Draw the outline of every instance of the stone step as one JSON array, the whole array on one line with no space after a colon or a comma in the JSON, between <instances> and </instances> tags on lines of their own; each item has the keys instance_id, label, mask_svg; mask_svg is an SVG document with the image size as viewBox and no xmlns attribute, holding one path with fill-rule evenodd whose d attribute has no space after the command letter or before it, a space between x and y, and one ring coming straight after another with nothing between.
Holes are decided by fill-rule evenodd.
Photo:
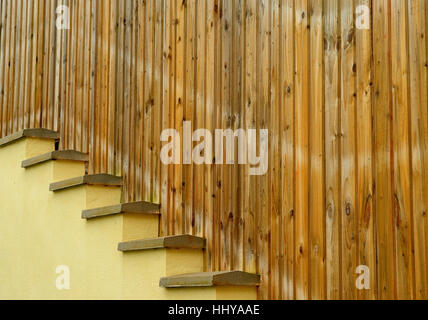
<instances>
[{"instance_id":1,"label":"stone step","mask_svg":"<svg viewBox=\"0 0 428 320\"><path fill-rule=\"evenodd\" d=\"M63 151L55 151L43 154L23 161L21 166L24 168L28 168L40 164L53 160L75 161L80 162L88 162L89 158L87 154L72 150L65 150Z\"/></svg>"},{"instance_id":2,"label":"stone step","mask_svg":"<svg viewBox=\"0 0 428 320\"><path fill-rule=\"evenodd\" d=\"M188 274L179 275L162 278L160 281L160 286L166 288L180 288L203 287L228 286L258 286L260 283L260 277L259 275L238 271L229 271L225 272L208 272Z\"/></svg>"},{"instance_id":3,"label":"stone step","mask_svg":"<svg viewBox=\"0 0 428 320\"><path fill-rule=\"evenodd\" d=\"M112 206L105 207L92 209L88 210L84 210L82 213L82 219L91 219L118 214L126 213L147 214L160 214L160 205L148 202L140 201L142 202L125 203Z\"/></svg>"},{"instance_id":4,"label":"stone step","mask_svg":"<svg viewBox=\"0 0 428 320\"><path fill-rule=\"evenodd\" d=\"M157 238L137 240L119 243L118 250L124 252L136 251L158 249L204 249L206 244L205 239L198 237L187 235L181 235L177 236L161 237Z\"/></svg>"},{"instance_id":5,"label":"stone step","mask_svg":"<svg viewBox=\"0 0 428 320\"><path fill-rule=\"evenodd\" d=\"M44 129L25 129L0 139L0 147L3 147L20 140L24 138L32 138L43 139L58 140L60 135L56 132L50 130Z\"/></svg>"},{"instance_id":6,"label":"stone step","mask_svg":"<svg viewBox=\"0 0 428 320\"><path fill-rule=\"evenodd\" d=\"M57 182L50 184L50 191L54 191L54 192L66 189L80 186L85 185L89 185L112 186L122 186L123 182L122 178L116 176L105 174L96 174L92 175L87 175L66 180Z\"/></svg>"}]
</instances>

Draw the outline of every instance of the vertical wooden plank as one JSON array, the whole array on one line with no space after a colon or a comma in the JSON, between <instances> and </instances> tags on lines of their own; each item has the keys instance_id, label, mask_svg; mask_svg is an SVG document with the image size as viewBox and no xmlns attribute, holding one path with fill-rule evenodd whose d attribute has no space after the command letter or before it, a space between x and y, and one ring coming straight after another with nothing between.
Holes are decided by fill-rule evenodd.
<instances>
[{"instance_id":1,"label":"vertical wooden plank","mask_svg":"<svg viewBox=\"0 0 428 320\"><path fill-rule=\"evenodd\" d=\"M355 110L356 94L355 90L356 86L355 37L354 14L354 1L347 1L342 3L341 12L341 33L342 37L341 50L342 55L341 60L341 129L340 133L341 137L341 181L341 201L342 205L341 210L342 220L342 261L343 299L356 299L355 275L357 246L356 221L356 202L355 198L356 192L356 161Z\"/></svg>"},{"instance_id":2,"label":"vertical wooden plank","mask_svg":"<svg viewBox=\"0 0 428 320\"><path fill-rule=\"evenodd\" d=\"M82 131L82 152L87 153L90 151L89 145L90 137L89 139L90 129L90 111L92 107L91 100L91 67L92 69L91 56L92 48L91 46L93 34L91 29L92 27L92 22L91 1L86 1L84 8L85 17L84 38L84 52L83 50L84 58L84 87L83 100L82 102L83 106Z\"/></svg>"},{"instance_id":3,"label":"vertical wooden plank","mask_svg":"<svg viewBox=\"0 0 428 320\"><path fill-rule=\"evenodd\" d=\"M70 25L68 46L68 62L67 85L68 89L67 96L67 109L68 119L66 120L67 124L66 131L65 129L66 134L64 137L64 146L68 149L75 149L76 116L77 105L76 104L76 95L77 53L77 41L78 43L77 34L79 29L78 22L78 5L77 0L71 0L69 4L70 14ZM48 61L43 60L45 64Z\"/></svg>"},{"instance_id":4,"label":"vertical wooden plank","mask_svg":"<svg viewBox=\"0 0 428 320\"><path fill-rule=\"evenodd\" d=\"M127 2L118 0L117 6L118 10L118 22L119 26L117 44L120 49L117 52L117 77L116 96L117 101L116 112L117 128L116 141L115 143L117 152L115 161L116 167L116 175L123 175L123 141L124 137L123 133L124 117L124 86L125 80L124 76L125 74L124 69L126 57L125 45L126 13L126 8L125 3Z\"/></svg>"},{"instance_id":5,"label":"vertical wooden plank","mask_svg":"<svg viewBox=\"0 0 428 320\"><path fill-rule=\"evenodd\" d=\"M295 44L296 52L296 66L295 74L296 80L296 112L295 119L296 141L296 191L295 195L296 201L296 276L296 300L304 300L309 298L309 222L308 209L309 157L309 139L308 135L309 131L308 123L309 115L309 29L309 9L307 0L296 0L296 32Z\"/></svg>"},{"instance_id":6,"label":"vertical wooden plank","mask_svg":"<svg viewBox=\"0 0 428 320\"><path fill-rule=\"evenodd\" d=\"M48 51L49 59L49 73L48 75L49 79L48 84L48 88L47 104L49 108L49 113L47 119L47 124L46 128L53 129L54 122L55 108L54 102L55 74L55 65L56 41L56 35L57 31L56 24L56 13L55 15L56 7L56 0L52 0L49 13L50 17L49 22L50 26L49 43Z\"/></svg>"},{"instance_id":7,"label":"vertical wooden plank","mask_svg":"<svg viewBox=\"0 0 428 320\"><path fill-rule=\"evenodd\" d=\"M76 85L76 123L74 136L75 146L75 150L82 150L82 124L84 108L83 102L84 90L84 71L85 73L84 65L84 32L85 30L84 25L85 17L84 6L84 2L80 2L78 6L77 17L77 22L78 28L76 31L78 40L76 44Z\"/></svg>"},{"instance_id":8,"label":"vertical wooden plank","mask_svg":"<svg viewBox=\"0 0 428 320\"><path fill-rule=\"evenodd\" d=\"M21 47L20 72L19 80L20 84L18 94L17 108L18 108L17 130L22 130L23 126L25 109L24 102L24 94L25 90L24 88L26 83L25 78L26 74L27 48L28 40L27 36L28 36L27 30L28 20L28 2L24 0L22 10L22 20L21 25L22 23Z\"/></svg>"},{"instance_id":9,"label":"vertical wooden plank","mask_svg":"<svg viewBox=\"0 0 428 320\"><path fill-rule=\"evenodd\" d=\"M271 23L270 1L265 0L258 2L258 17L257 62L258 100L256 112L256 126L257 130L265 129L272 130L268 122L268 115L271 99L270 91L271 91L270 49ZM252 177L256 187L254 194L258 194L258 202L256 197L252 196L252 202L256 202L255 207L252 203L252 207L255 211L257 224L256 229L258 267L261 275L261 285L259 289L259 298L265 300L270 298L270 288L271 284L269 275L270 243L271 212L268 207L268 195L269 183L268 174L260 176ZM257 146L262 145L261 137L258 133L257 138Z\"/></svg>"},{"instance_id":10,"label":"vertical wooden plank","mask_svg":"<svg viewBox=\"0 0 428 320\"><path fill-rule=\"evenodd\" d=\"M176 106L175 96L176 66L177 52L176 31L177 33L176 8L176 1L170 1L169 8L170 6L171 34L170 38L171 54L172 58L171 58L170 81L170 95L169 99L170 113L170 128L175 128L175 104ZM174 195L176 191L174 187L174 183L175 166L170 164L169 169L168 180L169 186L169 192L172 192L169 196L168 213L168 234L174 234L175 216L175 200Z\"/></svg>"},{"instance_id":11,"label":"vertical wooden plank","mask_svg":"<svg viewBox=\"0 0 428 320\"><path fill-rule=\"evenodd\" d=\"M231 59L232 43L232 35L233 29L231 24L233 20L233 3L226 0L222 2L222 14L219 38L221 41L221 59L219 67L221 74L221 86L220 90L221 104L221 121L220 125L223 130L232 130L231 97L231 68L233 63ZM233 212L231 204L231 190L232 166L226 163L226 153L229 152L224 144L223 151L223 159L221 159L225 165L222 166L221 187L221 191L220 222L219 226L220 232L220 258L219 265L221 270L226 270L231 268L232 260L233 256L232 252L231 241L233 226L232 227Z\"/></svg>"},{"instance_id":12,"label":"vertical wooden plank","mask_svg":"<svg viewBox=\"0 0 428 320\"><path fill-rule=\"evenodd\" d=\"M36 117L36 92L37 84L36 86L37 78L37 67L38 45L37 47L38 41L38 22L39 4L39 0L34 0L33 23L33 29L32 48L31 71L31 77L30 84L31 82L30 97L30 120L29 127L35 127L34 125Z\"/></svg>"},{"instance_id":13,"label":"vertical wooden plank","mask_svg":"<svg viewBox=\"0 0 428 320\"><path fill-rule=\"evenodd\" d=\"M408 50L407 7L405 2L393 0L391 4L391 46L392 80L393 123L394 177L393 222L395 231L396 263L397 299L414 299L413 257L412 234L412 202L411 173L409 125L410 124L409 87Z\"/></svg>"},{"instance_id":14,"label":"vertical wooden plank","mask_svg":"<svg viewBox=\"0 0 428 320\"><path fill-rule=\"evenodd\" d=\"M43 46L42 53L43 51L43 58L42 73L43 77L41 99L41 127L46 129L50 112L49 107L49 93L50 71L50 54L51 34L51 10L52 2L53 1L49 0L45 2L45 9L43 18L42 22L44 35ZM74 49L77 46L73 46Z\"/></svg>"},{"instance_id":15,"label":"vertical wooden plank","mask_svg":"<svg viewBox=\"0 0 428 320\"><path fill-rule=\"evenodd\" d=\"M128 188L126 198L130 201L136 201L137 197L135 193L136 182L135 179L136 164L135 159L136 150L137 130L136 103L137 99L135 83L136 84L137 67L136 69L137 61L137 50L138 20L139 11L145 9L136 1L132 1L131 6L131 10L129 14L128 19L130 26L129 58L130 59L129 80L127 80L126 84L128 92L129 116L129 125L127 129L129 137L128 158L129 156L128 171ZM151 25L150 20L148 25Z\"/></svg>"},{"instance_id":16,"label":"vertical wooden plank","mask_svg":"<svg viewBox=\"0 0 428 320\"><path fill-rule=\"evenodd\" d=\"M61 97L60 88L62 73L62 64L61 53L63 48L62 43L62 38L63 30L56 30L55 44L56 46L54 62L55 66L55 72L53 94L53 100L54 112L53 119L54 117L53 130L60 132L61 112ZM58 16L56 12L57 8L63 5L62 0L57 0L54 6L54 24ZM85 35L89 34L88 33L85 27ZM89 13L85 11L85 13L91 17ZM87 70L87 64L83 67Z\"/></svg>"},{"instance_id":17,"label":"vertical wooden plank","mask_svg":"<svg viewBox=\"0 0 428 320\"><path fill-rule=\"evenodd\" d=\"M160 150L160 138L162 127L162 102L163 80L164 75L162 70L164 61L162 57L163 48L164 44L162 36L164 31L163 28L164 19L163 14L164 13L163 6L161 1L155 1L154 16L154 35L155 39L154 50L154 57L155 61L154 66L154 104L153 127L152 165L152 201L159 204L161 197L161 173Z\"/></svg>"},{"instance_id":18,"label":"vertical wooden plank","mask_svg":"<svg viewBox=\"0 0 428 320\"><path fill-rule=\"evenodd\" d=\"M281 54L284 60L280 73L281 79L282 93L281 138L281 159L282 163L281 168L282 222L282 244L281 252L284 256L284 260L282 274L282 299L291 300L295 298L295 227L295 176L294 172L295 160L295 87L295 79L294 75L295 71L296 54L295 49L295 4L294 0L283 0L282 5L282 19L283 29L281 35L283 42L281 50Z\"/></svg>"},{"instance_id":19,"label":"vertical wooden plank","mask_svg":"<svg viewBox=\"0 0 428 320\"><path fill-rule=\"evenodd\" d=\"M59 148L64 150L65 144L64 138L66 135L66 131L67 111L66 113L67 100L66 96L67 92L67 76L68 68L67 70L68 45L69 29L61 32L62 37L61 42L61 77L59 82L60 92L59 91L60 99L60 114L59 129L60 137ZM69 4L68 0L62 0L62 5L68 6ZM33 52L36 50L36 47L33 46ZM35 54L33 53L33 57Z\"/></svg>"},{"instance_id":20,"label":"vertical wooden plank","mask_svg":"<svg viewBox=\"0 0 428 320\"><path fill-rule=\"evenodd\" d=\"M31 103L32 89L33 69L33 57L35 53L34 42L35 33L34 26L34 20L36 5L36 1L31 1L28 5L27 41L26 71L25 83L24 96L24 121L23 125L26 129L30 127L31 112L34 107ZM1 104L1 97L0 102Z\"/></svg>"},{"instance_id":21,"label":"vertical wooden plank","mask_svg":"<svg viewBox=\"0 0 428 320\"><path fill-rule=\"evenodd\" d=\"M123 176L127 182L129 178L130 158L129 150L130 140L130 109L131 107L129 102L130 96L129 86L130 82L131 54L131 43L132 39L131 34L131 24L132 26L131 18L133 10L132 1L128 0L125 2L124 23L124 71L123 104L123 114L122 137L123 137L122 144L122 164ZM124 196L127 201L130 201L129 192L129 182L124 189Z\"/></svg>"},{"instance_id":22,"label":"vertical wooden plank","mask_svg":"<svg viewBox=\"0 0 428 320\"><path fill-rule=\"evenodd\" d=\"M281 267L283 263L280 245L282 241L281 232L282 225L281 206L281 182L280 178L281 166L281 151L280 146L281 136L280 125L282 102L281 80L280 76L282 60L281 43L281 33L282 27L281 22L281 8L280 1L274 0L271 4L271 26L272 30L271 43L271 108L268 107L269 113L269 124L265 127L270 129L269 139L270 143L269 152L270 157L269 170L269 185L268 189L269 201L269 209L268 211L271 215L271 235L270 258L270 273L272 277L270 295L271 299L280 300L282 295Z\"/></svg>"},{"instance_id":23,"label":"vertical wooden plank","mask_svg":"<svg viewBox=\"0 0 428 320\"><path fill-rule=\"evenodd\" d=\"M15 36L15 51L12 57L13 76L13 85L11 95L10 105L12 109L11 112L11 116L12 132L18 132L18 121L20 108L19 103L19 96L21 84L22 82L20 78L21 72L20 74L21 68L22 41L23 15L23 0L16 0L17 9L16 14L15 28L14 32Z\"/></svg>"},{"instance_id":24,"label":"vertical wooden plank","mask_svg":"<svg viewBox=\"0 0 428 320\"><path fill-rule=\"evenodd\" d=\"M103 11L103 2L98 0L94 0L94 10L96 14L96 18L94 22L95 26L95 67L94 90L94 100L93 121L92 152L93 156L90 163L92 165L91 172L99 172L100 164L100 156L101 152L100 143L100 132L102 119L100 115L100 111L102 102L102 86L101 88L102 80L102 33Z\"/></svg>"},{"instance_id":25,"label":"vertical wooden plank","mask_svg":"<svg viewBox=\"0 0 428 320\"><path fill-rule=\"evenodd\" d=\"M221 65L222 61L222 50L223 44L221 40L221 22L223 14L222 0L214 0L214 65L214 97L213 102L214 106L213 115L213 127L212 134L217 129L221 127L222 102L221 98L222 78L222 69ZM220 270L221 240L221 222L220 217L222 213L222 192L223 186L222 179L223 167L219 163L214 152L213 157L213 194L212 198L213 204L213 249L212 260L213 270ZM215 142L215 137L213 141Z\"/></svg>"},{"instance_id":26,"label":"vertical wooden plank","mask_svg":"<svg viewBox=\"0 0 428 320\"><path fill-rule=\"evenodd\" d=\"M215 71L214 67L215 61L215 28L214 26L215 12L218 8L213 0L207 4L206 29L207 27L206 40L206 98L205 127L208 131L213 132L214 123L213 125L215 91L214 75ZM205 218L205 236L207 240L207 251L205 257L205 266L209 271L214 269L213 261L215 257L213 257L214 248L213 241L214 224L213 199L214 192L213 188L214 182L214 167L212 164L212 156L208 150L205 150L205 158L206 162L204 176L205 174L205 187L204 185L205 197L204 212Z\"/></svg>"},{"instance_id":27,"label":"vertical wooden plank","mask_svg":"<svg viewBox=\"0 0 428 320\"><path fill-rule=\"evenodd\" d=\"M413 219L415 268L415 279L416 299L424 300L428 298L428 274L427 270L428 258L428 227L427 223L428 197L428 120L428 94L426 89L428 84L428 68L426 64L428 49L428 44L421 41L423 35L426 37L428 18L423 12L427 13L428 7L425 1L415 0L408 3L409 23L409 56L411 119L410 125L411 129L411 145L412 167L413 195L412 203L414 215Z\"/></svg>"},{"instance_id":28,"label":"vertical wooden plank","mask_svg":"<svg viewBox=\"0 0 428 320\"><path fill-rule=\"evenodd\" d=\"M116 108L117 104L117 97L115 88L117 84L117 69L116 65L117 61L117 45L118 27L119 23L117 18L118 16L118 9L116 0L110 0L109 25L108 24L109 38L108 52L109 56L108 71L109 76L108 79L108 104L107 109L108 115L107 138L106 137L107 151L107 172L114 175L115 169L115 145L117 130Z\"/></svg>"},{"instance_id":29,"label":"vertical wooden plank","mask_svg":"<svg viewBox=\"0 0 428 320\"><path fill-rule=\"evenodd\" d=\"M340 22L340 4L339 0L326 0L324 3L324 36L325 40L324 55L324 59L325 71L324 75L325 91L324 95L325 105L325 156L326 160L325 181L326 203L326 298L336 300L341 298L341 273L340 256L341 248L340 244L341 224L340 177L340 170L341 164L339 152L340 148L340 103L341 99L340 90L340 32L339 28Z\"/></svg>"},{"instance_id":30,"label":"vertical wooden plank","mask_svg":"<svg viewBox=\"0 0 428 320\"><path fill-rule=\"evenodd\" d=\"M205 128L205 105L206 97L205 92L207 79L206 81L206 33L207 27L206 23L207 5L206 1L197 1L196 6L196 15L197 23L196 56L197 63L196 70L196 84L195 91L196 91L194 123L194 130L203 129ZM194 223L194 235L199 236L204 236L204 183L204 165L194 165L194 188L193 201Z\"/></svg>"},{"instance_id":31,"label":"vertical wooden plank","mask_svg":"<svg viewBox=\"0 0 428 320\"><path fill-rule=\"evenodd\" d=\"M372 83L373 79L372 48L372 34L373 30L370 23L370 29L356 29L356 36L357 85L357 153L358 157L357 164L357 194L358 244L358 265L363 265L369 267L371 279L370 286L370 290L358 290L358 298L365 300L371 300L376 299L377 295L376 251L375 238L375 222L373 198L374 189L373 172L373 146L372 135L373 131L372 122ZM356 6L366 6L371 10L371 2L367 0L358 0ZM372 21L364 21L368 23Z\"/></svg>"},{"instance_id":32,"label":"vertical wooden plank","mask_svg":"<svg viewBox=\"0 0 428 320\"><path fill-rule=\"evenodd\" d=\"M102 31L102 46L101 57L102 61L101 86L102 101L101 106L101 124L102 126L100 140L101 148L101 152L100 172L108 172L108 157L109 135L109 131L110 97L109 93L110 63L110 31L111 7L112 1L104 1L102 6L103 14L103 20L101 25ZM134 39L133 43L135 43Z\"/></svg>"},{"instance_id":33,"label":"vertical wooden plank","mask_svg":"<svg viewBox=\"0 0 428 320\"><path fill-rule=\"evenodd\" d=\"M185 77L183 121L191 121L191 133L194 129L194 122L195 94L194 90L195 86L195 79L196 35L196 5L194 0L188 0L186 3L186 27L185 43L186 57L184 76ZM187 234L193 234L194 230L193 223L194 223L193 202L194 187L193 184L193 165L184 163L183 170L183 192L184 214L184 232Z\"/></svg>"},{"instance_id":34,"label":"vertical wooden plank","mask_svg":"<svg viewBox=\"0 0 428 320\"><path fill-rule=\"evenodd\" d=\"M231 89L231 110L232 114L233 130L243 129L245 124L245 110L244 81L245 75L243 71L244 57L243 51L245 47L245 38L244 34L245 22L245 0L234 0L232 6L232 21L231 25L232 31L232 46L230 74ZM244 235L243 231L244 219L243 174L244 170L244 166L240 165L237 160L238 150L238 144L235 147L235 164L232 170L232 180L231 184L232 200L233 225L232 244L233 247L232 268L236 270L244 270Z\"/></svg>"},{"instance_id":35,"label":"vertical wooden plank","mask_svg":"<svg viewBox=\"0 0 428 320\"><path fill-rule=\"evenodd\" d=\"M7 101L6 103L8 108L7 115L7 135L13 133L13 113L14 109L13 107L14 89L15 81L14 83L15 60L16 59L15 52L16 39L17 17L18 14L17 11L18 2L12 2L11 23L10 49L9 58L9 62L8 75L9 79L7 91Z\"/></svg>"},{"instance_id":36,"label":"vertical wooden plank","mask_svg":"<svg viewBox=\"0 0 428 320\"><path fill-rule=\"evenodd\" d=\"M184 99L185 89L185 76L186 52L185 42L186 32L186 1L176 0L176 68L175 91L175 128L182 138L183 136ZM181 151L180 162L181 164L175 166L174 175L174 202L175 224L174 230L176 234L184 233L184 226L183 177L183 155Z\"/></svg>"},{"instance_id":37,"label":"vertical wooden plank","mask_svg":"<svg viewBox=\"0 0 428 320\"><path fill-rule=\"evenodd\" d=\"M309 143L310 147L309 210L310 232L310 252L309 256L310 260L310 285L311 299L316 300L326 299L325 288L325 222L324 215L325 211L324 181L324 106L323 51L323 6L321 2L316 0L312 0L310 4L310 51L311 55L310 60L311 66L310 81L310 111L309 124L310 130Z\"/></svg>"},{"instance_id":38,"label":"vertical wooden plank","mask_svg":"<svg viewBox=\"0 0 428 320\"><path fill-rule=\"evenodd\" d=\"M2 137L5 135L6 121L6 110L7 108L4 102L6 92L7 82L7 75L6 71L8 67L8 59L9 45L8 41L10 33L9 29L10 27L10 14L9 7L10 9L9 1L5 0L2 0L1 5L1 34L0 45L4 49L0 51L0 119L0 134Z\"/></svg>"},{"instance_id":39,"label":"vertical wooden plank","mask_svg":"<svg viewBox=\"0 0 428 320\"><path fill-rule=\"evenodd\" d=\"M257 23L257 1L253 0L247 0L245 7L245 57L244 55L245 63L244 72L245 78L245 82L244 86L245 90L245 102L244 106L245 110L245 128L248 132L249 129L256 129L255 125L255 112L257 105L257 73L256 62L257 49L256 45ZM256 272L256 239L255 235L256 221L256 213L251 203L255 203L255 194L251 193L251 183L254 183L254 177L249 177L249 165L247 164L243 173L243 179L244 188L243 192L244 218L244 267L246 272Z\"/></svg>"},{"instance_id":40,"label":"vertical wooden plank","mask_svg":"<svg viewBox=\"0 0 428 320\"><path fill-rule=\"evenodd\" d=\"M97 6L96 0L91 0L90 7L91 5L91 42L90 46L91 58L90 62L91 66L90 70L91 74L90 83L90 110L89 114L90 118L89 123L90 123L89 136L88 138L89 142L88 150L90 155L90 159L88 167L88 171L93 174L94 170L94 163L96 143L95 140L96 124L96 105L97 83L97 78L96 74L97 66L97 60L96 58L98 38L97 37L97 28L98 14L96 10Z\"/></svg>"},{"instance_id":41,"label":"vertical wooden plank","mask_svg":"<svg viewBox=\"0 0 428 320\"><path fill-rule=\"evenodd\" d=\"M163 53L163 81L162 104L162 128L165 129L171 128L171 124L170 119L173 112L170 102L172 93L171 75L173 74L173 39L172 37L173 19L171 15L171 10L170 1L166 0L163 3L164 26L163 39L164 44ZM160 234L165 235L169 234L169 223L171 209L170 208L170 192L171 188L170 179L171 165L166 165L162 164L161 169L162 184L161 205L161 210L162 214L160 228Z\"/></svg>"},{"instance_id":42,"label":"vertical wooden plank","mask_svg":"<svg viewBox=\"0 0 428 320\"><path fill-rule=\"evenodd\" d=\"M391 157L392 153L391 138L392 131L391 116L391 90L390 53L390 5L389 1L381 0L373 2L374 5L373 10L374 15L373 28L375 30L373 39L374 47L374 88L375 92L374 101L375 168L375 181L376 185L375 194L375 204L377 236L378 285L379 293L379 299L391 299L396 298L395 265L394 258L394 232L392 222L392 217L393 211L392 205L393 201L391 188L392 178Z\"/></svg>"},{"instance_id":43,"label":"vertical wooden plank","mask_svg":"<svg viewBox=\"0 0 428 320\"><path fill-rule=\"evenodd\" d=\"M136 99L137 117L136 122L138 134L138 138L135 143L136 152L135 156L136 166L136 182L135 191L137 199L142 200L144 196L143 193L145 181L143 178L144 173L143 164L143 153L145 153L144 144L144 133L145 107L144 99L145 99L145 55L145 32L146 28L145 15L145 6L143 5L144 1L138 1L139 8L138 12L137 39L138 39L136 51L137 56L136 85L137 90L136 95ZM150 29L150 26L146 27Z\"/></svg>"},{"instance_id":44,"label":"vertical wooden plank","mask_svg":"<svg viewBox=\"0 0 428 320\"><path fill-rule=\"evenodd\" d=\"M144 54L144 89L143 112L144 120L143 124L144 132L143 131L144 140L142 153L143 157L143 174L142 178L144 182L142 190L143 190L143 198L146 200L150 200L151 194L151 175L152 169L151 152L152 132L153 102L154 102L153 95L153 82L152 73L154 65L154 60L153 51L155 38L153 32L153 8L154 2L148 1L145 6L145 26L144 31L145 35Z\"/></svg>"}]
</instances>

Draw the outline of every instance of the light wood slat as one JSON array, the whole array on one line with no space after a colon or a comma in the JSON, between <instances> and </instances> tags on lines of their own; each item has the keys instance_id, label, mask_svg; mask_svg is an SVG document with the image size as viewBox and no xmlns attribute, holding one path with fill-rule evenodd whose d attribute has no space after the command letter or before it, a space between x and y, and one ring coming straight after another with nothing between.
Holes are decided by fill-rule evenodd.
<instances>
[{"instance_id":1,"label":"light wood slat","mask_svg":"<svg viewBox=\"0 0 428 320\"><path fill-rule=\"evenodd\" d=\"M226 272L213 272L189 274L179 275L160 279L160 286L167 288L179 288L202 287L227 286L258 286L260 283L260 277L259 275L236 271L230 271Z\"/></svg>"},{"instance_id":2,"label":"light wood slat","mask_svg":"<svg viewBox=\"0 0 428 320\"><path fill-rule=\"evenodd\" d=\"M296 14L295 25L296 30L295 41L296 54L295 71L296 86L295 107L295 116L296 158L295 171L299 173L296 178L296 230L295 256L296 270L295 278L296 284L296 300L309 299L309 210L308 206L309 184L309 162L309 122L309 67L309 11L308 0L297 0L295 10Z\"/></svg>"},{"instance_id":3,"label":"light wood slat","mask_svg":"<svg viewBox=\"0 0 428 320\"><path fill-rule=\"evenodd\" d=\"M182 235L176 236L163 237L151 239L147 239L125 242L120 243L117 250L124 252L145 250L160 249L204 249L206 244L205 239L198 237L187 235Z\"/></svg>"},{"instance_id":4,"label":"light wood slat","mask_svg":"<svg viewBox=\"0 0 428 320\"><path fill-rule=\"evenodd\" d=\"M100 208L85 210L82 213L82 219L90 219L112 215L124 213L152 214L160 214L160 205L152 203L141 201L142 202L127 203L111 206Z\"/></svg>"},{"instance_id":5,"label":"light wood slat","mask_svg":"<svg viewBox=\"0 0 428 320\"><path fill-rule=\"evenodd\" d=\"M339 27L340 11L339 0L328 0L324 2L324 35L325 39L324 58L325 72L324 76L325 80L325 92L324 96L326 109L325 110L325 152L326 164L325 175L326 209L326 275L327 299L340 299L341 295L340 288L341 268L340 263L341 241L340 243L341 222L340 207L341 209L340 192L340 186L339 182L340 176L341 159L339 155L340 141L340 31Z\"/></svg>"},{"instance_id":6,"label":"light wood slat","mask_svg":"<svg viewBox=\"0 0 428 320\"><path fill-rule=\"evenodd\" d=\"M389 19L390 9L390 1L385 0L373 1L373 27L376 31L373 38L374 48L374 109L374 118L375 174L374 178L376 187L375 194L376 229L377 241L378 281L378 299L395 299L397 295L395 276L395 253L393 207L394 200L392 187L393 171L391 160L392 153L391 136L393 131L391 120L392 107L391 92L390 45L389 41L390 37Z\"/></svg>"},{"instance_id":7,"label":"light wood slat","mask_svg":"<svg viewBox=\"0 0 428 320\"><path fill-rule=\"evenodd\" d=\"M371 271L371 276L372 284L370 290L359 290L358 294L358 298L362 300L376 299L377 295L375 283L377 282L376 265L375 224L374 205L373 201L374 193L373 166L373 146L372 135L373 131L372 114L372 100L373 94L372 86L373 76L372 69L373 67L371 30L356 30L357 91L357 152L358 156L357 167L358 172L357 183L357 198L358 203L357 208L358 232L358 264L368 266ZM358 0L356 5L364 5L371 9L371 1L367 0Z\"/></svg>"},{"instance_id":8,"label":"light wood slat","mask_svg":"<svg viewBox=\"0 0 428 320\"><path fill-rule=\"evenodd\" d=\"M356 267L355 264L357 252L356 205L356 144L355 120L356 110L356 86L355 35L356 33L354 19L354 11L355 13L354 1L341 2L341 72L340 76L341 78L340 129L341 140L340 145L341 169L341 206L340 210L341 220L341 244L342 292L342 299L356 299L355 272Z\"/></svg>"},{"instance_id":9,"label":"light wood slat","mask_svg":"<svg viewBox=\"0 0 428 320\"><path fill-rule=\"evenodd\" d=\"M161 204L160 235L191 234L208 239L204 259L207 270L242 270L263 275L258 297L277 299L353 299L428 298L428 186L428 166L427 37L428 7L426 0L260 0L173 0L33 0L0 0L0 148L23 138L19 130L39 127L60 132L54 136L59 150L89 153L88 170L89 174L106 173L124 176L123 199L124 203L144 200ZM214 129L269 129L269 169L265 176L249 176L250 165L217 165L211 150L204 150L207 164L162 165L160 133L165 129L176 128L181 134L184 120L192 120L192 130L206 128L214 135ZM55 10L61 4L70 8L71 30L57 30ZM370 267L370 290L356 290L356 267L362 265ZM369 6L369 29L357 29L358 6ZM23 166L51 161L51 155L42 155Z\"/></svg>"},{"instance_id":10,"label":"light wood slat","mask_svg":"<svg viewBox=\"0 0 428 320\"><path fill-rule=\"evenodd\" d=\"M322 300L326 298L325 285L326 281L325 246L325 215L324 172L324 121L325 107L323 99L324 95L323 60L324 49L323 32L323 6L322 1L312 0L310 4L311 8L310 51L310 62L311 66L310 85L311 91L309 123L310 131L309 137L310 153L310 175L309 207L310 241L309 248L310 252L309 256L310 260L310 285L311 299L316 300Z\"/></svg>"}]
</instances>

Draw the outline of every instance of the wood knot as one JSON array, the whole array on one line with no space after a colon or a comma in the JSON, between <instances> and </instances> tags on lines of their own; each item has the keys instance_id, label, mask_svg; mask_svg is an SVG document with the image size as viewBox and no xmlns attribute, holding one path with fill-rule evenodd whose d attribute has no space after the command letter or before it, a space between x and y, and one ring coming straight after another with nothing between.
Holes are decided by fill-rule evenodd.
<instances>
[{"instance_id":1,"label":"wood knot","mask_svg":"<svg viewBox=\"0 0 428 320\"><path fill-rule=\"evenodd\" d=\"M349 216L351 215L351 205L348 203L346 206L346 210L345 208L346 212L346 215Z\"/></svg>"}]
</instances>

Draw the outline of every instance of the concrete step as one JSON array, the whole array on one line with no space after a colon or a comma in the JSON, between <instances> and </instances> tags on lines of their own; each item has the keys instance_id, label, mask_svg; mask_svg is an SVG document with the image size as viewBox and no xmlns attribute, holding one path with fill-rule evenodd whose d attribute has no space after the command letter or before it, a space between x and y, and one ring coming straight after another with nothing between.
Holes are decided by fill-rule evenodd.
<instances>
[{"instance_id":1,"label":"concrete step","mask_svg":"<svg viewBox=\"0 0 428 320\"><path fill-rule=\"evenodd\" d=\"M43 154L23 161L21 165L24 168L28 168L50 161L55 161L60 160L64 161L83 162L88 162L88 155L83 153L72 150L66 150L62 151L54 151Z\"/></svg>"},{"instance_id":2,"label":"concrete step","mask_svg":"<svg viewBox=\"0 0 428 320\"><path fill-rule=\"evenodd\" d=\"M119 243L118 250L123 252L136 251L146 250L161 249L204 249L206 244L205 239L198 237L187 235L181 235L177 236L173 236L148 239L137 240Z\"/></svg>"},{"instance_id":3,"label":"concrete step","mask_svg":"<svg viewBox=\"0 0 428 320\"><path fill-rule=\"evenodd\" d=\"M92 219L112 215L126 213L143 214L147 214L160 215L160 205L148 202L141 201L139 202L126 203L105 207L92 209L88 210L84 210L82 213L82 219Z\"/></svg>"},{"instance_id":4,"label":"concrete step","mask_svg":"<svg viewBox=\"0 0 428 320\"><path fill-rule=\"evenodd\" d=\"M123 182L121 177L119 177L107 174L96 174L92 175L88 175L77 177L62 181L57 182L50 184L50 191L54 191L54 192L85 185L111 186L115 186L119 187L122 186Z\"/></svg>"},{"instance_id":5,"label":"concrete step","mask_svg":"<svg viewBox=\"0 0 428 320\"><path fill-rule=\"evenodd\" d=\"M161 279L159 285L170 293L181 294L185 294L192 290L194 295L211 300L257 300L258 296L257 292L260 281L259 275L238 271L229 271L227 272L210 272L188 273L163 277Z\"/></svg>"},{"instance_id":6,"label":"concrete step","mask_svg":"<svg viewBox=\"0 0 428 320\"><path fill-rule=\"evenodd\" d=\"M229 271L227 272L209 272L186 274L162 278L160 281L160 286L166 288L179 288L202 287L225 286L258 286L260 282L260 277L259 275L238 271Z\"/></svg>"},{"instance_id":7,"label":"concrete step","mask_svg":"<svg viewBox=\"0 0 428 320\"><path fill-rule=\"evenodd\" d=\"M24 138L30 138L43 139L52 140L56 141L59 140L59 134L56 132L50 130L44 129L25 129L0 139L0 147L3 147L16 142Z\"/></svg>"}]
</instances>

